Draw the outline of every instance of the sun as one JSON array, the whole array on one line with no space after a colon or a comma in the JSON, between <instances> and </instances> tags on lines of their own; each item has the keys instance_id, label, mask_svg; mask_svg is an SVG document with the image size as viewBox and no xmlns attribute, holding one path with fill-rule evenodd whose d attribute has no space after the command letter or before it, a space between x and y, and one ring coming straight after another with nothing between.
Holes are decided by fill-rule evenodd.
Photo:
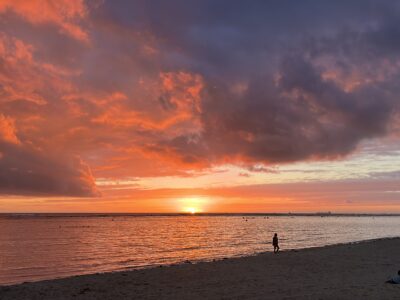
<instances>
[{"instance_id":1,"label":"sun","mask_svg":"<svg viewBox=\"0 0 400 300\"><path fill-rule=\"evenodd\" d=\"M205 211L207 205L208 199L204 197L189 197L185 198L182 198L177 200L177 209L182 212L186 213L193 214L201 213Z\"/></svg>"},{"instance_id":2,"label":"sun","mask_svg":"<svg viewBox=\"0 0 400 300\"><path fill-rule=\"evenodd\" d=\"M186 212L191 214L195 214L197 211L198 210L194 207L189 207L185 209Z\"/></svg>"}]
</instances>

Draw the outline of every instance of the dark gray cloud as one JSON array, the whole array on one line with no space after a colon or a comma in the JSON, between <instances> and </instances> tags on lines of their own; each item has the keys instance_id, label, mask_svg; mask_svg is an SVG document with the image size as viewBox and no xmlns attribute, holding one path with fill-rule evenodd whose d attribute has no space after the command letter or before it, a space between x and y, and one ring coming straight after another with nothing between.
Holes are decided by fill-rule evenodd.
<instances>
[{"instance_id":1,"label":"dark gray cloud","mask_svg":"<svg viewBox=\"0 0 400 300\"><path fill-rule=\"evenodd\" d=\"M70 154L49 149L45 149L36 147L28 140L21 141L16 132L14 119L0 114L0 194L38 195L65 196L96 196L98 193L89 167L77 157Z\"/></svg>"},{"instance_id":2,"label":"dark gray cloud","mask_svg":"<svg viewBox=\"0 0 400 300\"><path fill-rule=\"evenodd\" d=\"M185 135L171 139L161 138L160 145L179 154L184 162L207 161L211 164L228 161L277 163L311 159L332 159L346 155L354 150L361 140L382 137L387 133L395 113L399 111L399 67L400 55L398 42L400 19L400 5L395 1L307 1L303 2L283 1L276 2L254 1L250 4L239 1L203 1L193 5L178 0L166 4L156 1L136 1L132 3L109 3L105 6L126 25L150 30L159 39L164 55L161 66L168 70L187 70L202 75L207 85L203 94L201 120L204 131L196 138ZM136 17L130 16L131 11Z\"/></svg>"},{"instance_id":3,"label":"dark gray cloud","mask_svg":"<svg viewBox=\"0 0 400 300\"><path fill-rule=\"evenodd\" d=\"M98 196L99 194L94 183L94 179L91 174L89 167L82 162L79 158L67 156L65 154L57 156L55 153L47 153L40 150L34 149L28 146L0 141L0 194L36 195L53 196L78 196L82 197L93 196Z\"/></svg>"}]
</instances>

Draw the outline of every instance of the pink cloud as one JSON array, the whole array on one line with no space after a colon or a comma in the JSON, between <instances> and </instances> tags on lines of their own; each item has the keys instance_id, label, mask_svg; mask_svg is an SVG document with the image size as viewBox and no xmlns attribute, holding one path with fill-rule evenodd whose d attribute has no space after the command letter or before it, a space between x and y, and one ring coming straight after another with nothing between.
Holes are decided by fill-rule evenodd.
<instances>
[{"instance_id":1,"label":"pink cloud","mask_svg":"<svg viewBox=\"0 0 400 300\"><path fill-rule=\"evenodd\" d=\"M54 24L59 27L61 32L81 41L85 42L89 41L88 33L76 23L78 22L86 17L88 12L85 4L83 0L31 0L27 1L23 0L2 0L0 3L0 13L5 13L11 11L20 16L29 22L36 25L45 24Z\"/></svg>"}]
</instances>

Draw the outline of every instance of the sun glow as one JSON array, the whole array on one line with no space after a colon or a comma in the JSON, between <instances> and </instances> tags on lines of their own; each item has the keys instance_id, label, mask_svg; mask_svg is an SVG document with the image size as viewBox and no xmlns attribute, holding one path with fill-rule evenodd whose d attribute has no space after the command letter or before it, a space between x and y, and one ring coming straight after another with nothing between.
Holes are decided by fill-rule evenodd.
<instances>
[{"instance_id":1,"label":"sun glow","mask_svg":"<svg viewBox=\"0 0 400 300\"><path fill-rule=\"evenodd\" d=\"M202 212L204 212L206 208L208 201L208 199L200 197L190 197L192 198L188 198L178 199L177 204L179 210L186 213L194 214Z\"/></svg>"},{"instance_id":2,"label":"sun glow","mask_svg":"<svg viewBox=\"0 0 400 300\"><path fill-rule=\"evenodd\" d=\"M192 207L187 207L189 208L185 208L185 212L192 214L194 214L198 212L196 208Z\"/></svg>"}]
</instances>

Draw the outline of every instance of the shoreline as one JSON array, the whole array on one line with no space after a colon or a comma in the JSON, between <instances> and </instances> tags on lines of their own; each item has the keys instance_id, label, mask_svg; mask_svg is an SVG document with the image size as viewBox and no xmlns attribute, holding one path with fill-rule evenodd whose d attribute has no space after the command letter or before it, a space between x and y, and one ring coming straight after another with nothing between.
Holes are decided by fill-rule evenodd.
<instances>
[{"instance_id":1,"label":"shoreline","mask_svg":"<svg viewBox=\"0 0 400 300\"><path fill-rule=\"evenodd\" d=\"M107 274L111 274L123 272L129 272L147 270L155 269L160 268L167 268L184 265L188 264L195 265L202 263L211 263L225 260L229 260L253 257L273 253L272 247L270 251L258 252L233 256L204 259L192 260L185 260L177 263L165 264L149 265L137 267L134 266L103 272L85 273L67 276L63 276L45 279L33 280L29 280L21 282L8 284L0 284L0 291L2 287L7 287L18 286L24 284L29 284L41 282L53 281L77 277L86 276ZM332 247L336 246L357 244L385 240L400 239L400 237L386 237L382 238L378 238L370 239L348 242L337 243L320 246L312 246L304 248L280 249L280 253L305 251L312 249L323 249L327 247Z\"/></svg>"},{"instance_id":2,"label":"shoreline","mask_svg":"<svg viewBox=\"0 0 400 300\"><path fill-rule=\"evenodd\" d=\"M252 255L189 263L183 263L154 267L75 276L63 278L25 283L14 285L0 286L0 299L69 299L122 298L159 299L220 299L224 294L226 298L279 299L288 298L305 299L310 298L337 299L374 299L379 298L390 299L400 296L400 285L391 286L383 283L391 276L395 274L400 267L400 238L391 237L299 249L286 250L279 253L265 252Z\"/></svg>"}]
</instances>

